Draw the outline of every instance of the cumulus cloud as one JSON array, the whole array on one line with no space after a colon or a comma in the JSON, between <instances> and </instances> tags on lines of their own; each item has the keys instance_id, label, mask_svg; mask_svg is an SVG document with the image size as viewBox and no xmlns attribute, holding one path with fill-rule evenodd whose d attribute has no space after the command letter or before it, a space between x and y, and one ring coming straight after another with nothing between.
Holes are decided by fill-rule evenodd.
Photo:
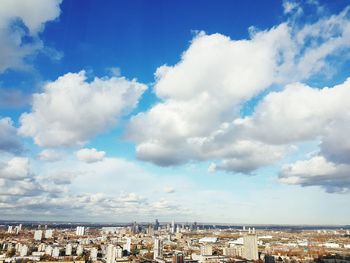
<instances>
[{"instance_id":1,"label":"cumulus cloud","mask_svg":"<svg viewBox=\"0 0 350 263\"><path fill-rule=\"evenodd\" d=\"M0 178L3 178L13 180L19 180L27 178L29 175L29 162L28 158L20 157L14 157L9 160L5 162L1 162L0 165Z\"/></svg>"},{"instance_id":2,"label":"cumulus cloud","mask_svg":"<svg viewBox=\"0 0 350 263\"><path fill-rule=\"evenodd\" d=\"M332 108L334 103L329 102L329 106L321 107L317 100L311 101L309 97L315 96L328 101L328 91L313 89L302 84L288 84L306 80L311 77L329 73L328 61L349 52L350 44L350 29L349 8L336 15L322 18L314 23L299 27L292 23L284 23L265 31L254 31L248 40L233 40L221 34L208 35L202 32L193 39L190 46L183 54L180 61L174 66L165 65L158 68L155 74L156 80L154 90L160 101L147 111L138 114L131 119L126 133L128 138L136 143L137 158L163 166L182 164L192 160L218 160L217 168L235 172L250 173L259 167L269 165L284 157L290 150L291 144L309 139L313 140L318 135L316 131L323 130L327 121L323 115L333 117L339 107ZM280 87L288 85L283 94L275 92L267 95L255 110L253 116L241 117L241 110L244 105L263 93L269 93L271 87L276 85ZM276 104L280 104L279 108L275 109ZM318 116L324 121L320 123ZM338 97L334 99L345 100Z\"/></svg>"},{"instance_id":3,"label":"cumulus cloud","mask_svg":"<svg viewBox=\"0 0 350 263\"><path fill-rule=\"evenodd\" d=\"M22 149L22 144L20 139L17 135L17 129L13 126L13 122L10 118L6 117L7 118L0 118L0 151L13 153L17 153L21 151Z\"/></svg>"},{"instance_id":4,"label":"cumulus cloud","mask_svg":"<svg viewBox=\"0 0 350 263\"><path fill-rule=\"evenodd\" d=\"M339 164L331 162L327 160L322 156L316 156L312 158L307 160L297 161L292 164L286 165L283 167L279 176L279 180L284 183L289 184L299 185L306 186L319 186L324 187L326 191L330 193L337 192L341 192L345 193L350 191L350 165L346 164Z\"/></svg>"},{"instance_id":5,"label":"cumulus cloud","mask_svg":"<svg viewBox=\"0 0 350 263\"><path fill-rule=\"evenodd\" d=\"M94 148L84 148L76 152L76 157L77 155L78 160L90 163L101 161L104 159L106 153L103 151L98 151Z\"/></svg>"},{"instance_id":6,"label":"cumulus cloud","mask_svg":"<svg viewBox=\"0 0 350 263\"><path fill-rule=\"evenodd\" d=\"M1 2L0 19L0 47L1 51L0 56L0 73L10 68L22 68L26 67L24 60L25 58L38 52L43 46L43 44L38 34L43 30L46 23L55 19L60 15L60 4L63 0L36 0L35 2L28 0L4 0Z\"/></svg>"},{"instance_id":7,"label":"cumulus cloud","mask_svg":"<svg viewBox=\"0 0 350 263\"><path fill-rule=\"evenodd\" d=\"M104 131L114 126L122 115L127 113L136 106L140 97L146 88L146 86L139 83L135 80L130 81L122 77L100 78L95 78L89 83L84 70L78 73L69 73L59 77L56 81L50 82L45 85L43 93L34 94L33 99L32 112L22 114L20 119L21 125L19 132L23 135L32 137L37 145L44 147L50 147L82 145L97 134Z\"/></svg>"}]
</instances>

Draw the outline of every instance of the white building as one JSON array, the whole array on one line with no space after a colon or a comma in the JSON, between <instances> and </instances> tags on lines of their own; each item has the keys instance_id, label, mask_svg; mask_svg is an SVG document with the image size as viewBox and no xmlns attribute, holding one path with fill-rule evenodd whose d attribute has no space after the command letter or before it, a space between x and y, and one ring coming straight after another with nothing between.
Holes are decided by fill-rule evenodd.
<instances>
[{"instance_id":1,"label":"white building","mask_svg":"<svg viewBox=\"0 0 350 263\"><path fill-rule=\"evenodd\" d=\"M12 226L8 226L8 231L6 232L11 233L12 233L13 229L13 227Z\"/></svg>"},{"instance_id":2,"label":"white building","mask_svg":"<svg viewBox=\"0 0 350 263\"><path fill-rule=\"evenodd\" d=\"M41 252L45 251L46 245L47 244L41 243L38 247L38 252Z\"/></svg>"},{"instance_id":3,"label":"white building","mask_svg":"<svg viewBox=\"0 0 350 263\"><path fill-rule=\"evenodd\" d=\"M106 255L106 263L113 263L115 262L116 254L116 247L114 245L110 244L109 244L107 248Z\"/></svg>"},{"instance_id":4,"label":"white building","mask_svg":"<svg viewBox=\"0 0 350 263\"><path fill-rule=\"evenodd\" d=\"M162 253L163 255L162 250L162 241L160 239L156 238L154 241L154 259L159 258L157 257L161 257L163 256Z\"/></svg>"},{"instance_id":5,"label":"white building","mask_svg":"<svg viewBox=\"0 0 350 263\"><path fill-rule=\"evenodd\" d=\"M79 245L77 247L76 254L77 256L81 256L83 253L83 246Z\"/></svg>"},{"instance_id":6,"label":"white building","mask_svg":"<svg viewBox=\"0 0 350 263\"><path fill-rule=\"evenodd\" d=\"M243 245L237 245L233 246L227 247L223 249L223 254L224 256L233 257L243 257Z\"/></svg>"},{"instance_id":7,"label":"white building","mask_svg":"<svg viewBox=\"0 0 350 263\"><path fill-rule=\"evenodd\" d=\"M124 248L124 249L128 251L129 254L131 250L131 239L129 236L127 239L126 237L126 242Z\"/></svg>"},{"instance_id":8,"label":"white building","mask_svg":"<svg viewBox=\"0 0 350 263\"><path fill-rule=\"evenodd\" d=\"M123 249L122 248L118 246L116 249L116 258L122 258L123 256Z\"/></svg>"},{"instance_id":9,"label":"white building","mask_svg":"<svg viewBox=\"0 0 350 263\"><path fill-rule=\"evenodd\" d=\"M60 249L57 247L55 247L52 251L52 257L59 257L60 253Z\"/></svg>"},{"instance_id":10,"label":"white building","mask_svg":"<svg viewBox=\"0 0 350 263\"><path fill-rule=\"evenodd\" d=\"M24 246L21 246L20 252L20 256L23 257L28 255L28 246L26 245L22 245Z\"/></svg>"},{"instance_id":11,"label":"white building","mask_svg":"<svg viewBox=\"0 0 350 263\"><path fill-rule=\"evenodd\" d=\"M257 237L254 227L252 231L251 231L249 227L249 231L248 234L243 237L243 247L244 245L243 254L243 258L250 260L257 260L258 258L258 250L257 241Z\"/></svg>"},{"instance_id":12,"label":"white building","mask_svg":"<svg viewBox=\"0 0 350 263\"><path fill-rule=\"evenodd\" d=\"M49 229L45 231L45 238L48 239L52 238L53 236L53 230L51 229Z\"/></svg>"},{"instance_id":13,"label":"white building","mask_svg":"<svg viewBox=\"0 0 350 263\"><path fill-rule=\"evenodd\" d=\"M91 249L90 254L90 258L92 261L96 261L97 260L98 252L97 247L96 249L95 247Z\"/></svg>"},{"instance_id":14,"label":"white building","mask_svg":"<svg viewBox=\"0 0 350 263\"><path fill-rule=\"evenodd\" d=\"M50 255L51 256L53 251L52 247L50 245L45 248L45 253L46 255Z\"/></svg>"},{"instance_id":15,"label":"white building","mask_svg":"<svg viewBox=\"0 0 350 263\"><path fill-rule=\"evenodd\" d=\"M210 245L202 245L200 249L200 255L204 256L208 256L212 255L212 246Z\"/></svg>"},{"instance_id":16,"label":"white building","mask_svg":"<svg viewBox=\"0 0 350 263\"><path fill-rule=\"evenodd\" d=\"M41 241L42 237L42 230L35 230L34 235L34 240Z\"/></svg>"},{"instance_id":17,"label":"white building","mask_svg":"<svg viewBox=\"0 0 350 263\"><path fill-rule=\"evenodd\" d=\"M79 236L83 236L85 233L85 227L83 226L77 226L76 231L76 235Z\"/></svg>"},{"instance_id":18,"label":"white building","mask_svg":"<svg viewBox=\"0 0 350 263\"><path fill-rule=\"evenodd\" d=\"M65 250L65 255L67 256L71 256L72 254L72 245L71 244L67 244Z\"/></svg>"}]
</instances>

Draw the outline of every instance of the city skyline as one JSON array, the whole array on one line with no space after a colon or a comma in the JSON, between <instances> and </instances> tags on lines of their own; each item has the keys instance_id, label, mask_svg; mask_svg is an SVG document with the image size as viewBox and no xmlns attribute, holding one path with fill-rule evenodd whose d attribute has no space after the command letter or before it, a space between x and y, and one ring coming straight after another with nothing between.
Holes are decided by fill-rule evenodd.
<instances>
[{"instance_id":1,"label":"city skyline","mask_svg":"<svg viewBox=\"0 0 350 263\"><path fill-rule=\"evenodd\" d=\"M350 4L346 1L271 1L135 1L3 0L0 4L0 113L0 220L17 220L81 222L153 222L156 217L161 222L199 222L253 225L349 225L350 212L347 208L350 196L350 63Z\"/></svg>"}]
</instances>

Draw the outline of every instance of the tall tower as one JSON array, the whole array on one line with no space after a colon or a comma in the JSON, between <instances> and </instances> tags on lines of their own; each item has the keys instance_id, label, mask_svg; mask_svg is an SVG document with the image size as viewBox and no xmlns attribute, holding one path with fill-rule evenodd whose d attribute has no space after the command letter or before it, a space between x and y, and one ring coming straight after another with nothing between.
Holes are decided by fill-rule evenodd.
<instances>
[{"instance_id":1,"label":"tall tower","mask_svg":"<svg viewBox=\"0 0 350 263\"><path fill-rule=\"evenodd\" d=\"M159 258L157 257L162 257L162 241L160 239L156 238L154 241L154 259Z\"/></svg>"},{"instance_id":2,"label":"tall tower","mask_svg":"<svg viewBox=\"0 0 350 263\"><path fill-rule=\"evenodd\" d=\"M258 251L257 240L257 236L255 232L255 229L251 230L249 227L248 233L243 238L244 248L243 252L243 256L245 259L252 260L257 260L258 258Z\"/></svg>"},{"instance_id":3,"label":"tall tower","mask_svg":"<svg viewBox=\"0 0 350 263\"><path fill-rule=\"evenodd\" d=\"M106 263L113 263L115 262L116 254L116 249L114 245L113 244L109 244L107 248L106 255Z\"/></svg>"}]
</instances>

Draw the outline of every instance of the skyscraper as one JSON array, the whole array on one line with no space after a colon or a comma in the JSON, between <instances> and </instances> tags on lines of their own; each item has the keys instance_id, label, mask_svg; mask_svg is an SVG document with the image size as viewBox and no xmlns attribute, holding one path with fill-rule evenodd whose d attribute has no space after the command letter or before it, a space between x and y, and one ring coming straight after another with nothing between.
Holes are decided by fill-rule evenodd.
<instances>
[{"instance_id":1,"label":"skyscraper","mask_svg":"<svg viewBox=\"0 0 350 263\"><path fill-rule=\"evenodd\" d=\"M249 227L248 233L243 237L244 248L243 252L243 256L245 259L252 260L257 260L258 258L258 251L257 240L257 236L255 232L255 229L251 230Z\"/></svg>"},{"instance_id":2,"label":"skyscraper","mask_svg":"<svg viewBox=\"0 0 350 263\"><path fill-rule=\"evenodd\" d=\"M155 229L157 231L160 225L158 219L155 219L154 231Z\"/></svg>"},{"instance_id":3,"label":"skyscraper","mask_svg":"<svg viewBox=\"0 0 350 263\"><path fill-rule=\"evenodd\" d=\"M79 236L83 236L85 233L85 227L83 226L77 226L76 231L76 235Z\"/></svg>"},{"instance_id":4,"label":"skyscraper","mask_svg":"<svg viewBox=\"0 0 350 263\"><path fill-rule=\"evenodd\" d=\"M35 230L34 235L34 240L40 241L42 238L42 230Z\"/></svg>"},{"instance_id":5,"label":"skyscraper","mask_svg":"<svg viewBox=\"0 0 350 263\"><path fill-rule=\"evenodd\" d=\"M114 245L110 244L109 244L107 248L106 255L106 263L113 263L115 262L116 254L116 249Z\"/></svg>"},{"instance_id":6,"label":"skyscraper","mask_svg":"<svg viewBox=\"0 0 350 263\"><path fill-rule=\"evenodd\" d=\"M71 256L72 254L72 245L71 244L67 244L65 250L65 255L67 256Z\"/></svg>"},{"instance_id":7,"label":"skyscraper","mask_svg":"<svg viewBox=\"0 0 350 263\"><path fill-rule=\"evenodd\" d=\"M126 239L125 247L124 245L125 251L126 249L129 254L131 250L131 239L132 238L128 237Z\"/></svg>"},{"instance_id":8,"label":"skyscraper","mask_svg":"<svg viewBox=\"0 0 350 263\"><path fill-rule=\"evenodd\" d=\"M154 259L159 258L157 257L162 257L162 241L158 238L157 237L154 241Z\"/></svg>"}]
</instances>

